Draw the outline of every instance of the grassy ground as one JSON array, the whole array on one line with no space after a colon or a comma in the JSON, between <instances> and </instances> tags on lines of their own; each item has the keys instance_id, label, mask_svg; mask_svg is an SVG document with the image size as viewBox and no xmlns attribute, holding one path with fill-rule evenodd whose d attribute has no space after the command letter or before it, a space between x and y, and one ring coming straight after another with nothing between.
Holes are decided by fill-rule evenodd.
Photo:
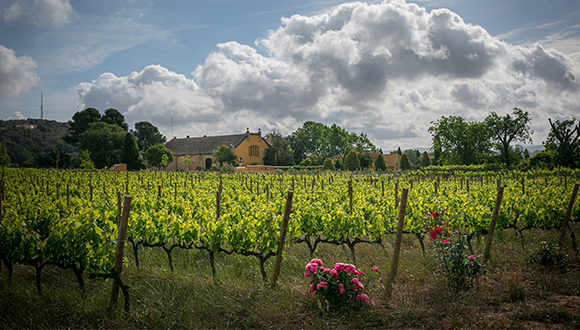
<instances>
[{"instance_id":1,"label":"grassy ground","mask_svg":"<svg viewBox=\"0 0 580 330\"><path fill-rule=\"evenodd\" d=\"M400 266L391 302L382 299L385 280L390 267L392 235L385 245L357 245L357 267L367 271L374 266L380 267L380 276L374 287L367 288L367 292L376 303L374 308L348 314L329 314L321 310L314 295L308 292L308 280L303 275L305 265L310 259L305 244L290 245L284 259L279 289L271 289L262 282L257 258L220 254L216 255L217 277L213 281L207 251L175 250L174 255L175 272L169 270L165 253L159 248L143 248L140 269L134 267L132 254L127 254L130 264L123 270L123 281L130 286L131 311L127 316L120 309L111 316L107 312L112 281L87 280L87 298L82 300L73 272L48 266L43 271L43 294L36 293L33 267L16 266L13 278L10 283L5 266L0 274L0 327L5 328L295 328L427 328L439 329L470 328L580 328L580 261L572 252L568 272L551 271L526 262L531 250L537 247L542 239L557 243L558 231L526 231L524 242L510 230L496 233L489 270L468 290L459 294L449 289L444 279L434 273L435 263L432 257L423 255L417 240L410 236L404 238ZM329 267L336 262L350 262L350 250L341 247L322 245L315 254ZM483 244L475 242L476 254L483 254ZM268 276L272 273L274 258L267 261ZM119 306L123 307L123 299L120 295Z\"/></svg>"}]
</instances>

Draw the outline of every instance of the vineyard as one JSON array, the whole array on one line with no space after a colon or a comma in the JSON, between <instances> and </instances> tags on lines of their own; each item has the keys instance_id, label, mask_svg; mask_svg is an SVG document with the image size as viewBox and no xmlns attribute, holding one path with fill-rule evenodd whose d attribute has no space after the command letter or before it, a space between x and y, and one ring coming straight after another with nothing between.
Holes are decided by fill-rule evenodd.
<instances>
[{"instance_id":1,"label":"vineyard","mask_svg":"<svg viewBox=\"0 0 580 330\"><path fill-rule=\"evenodd\" d=\"M144 267L144 249L163 250L170 271L176 268L173 259L176 249L207 254L213 277L216 273L216 258L221 255L236 255L253 258L258 265L263 282L267 281L267 261L277 253L288 190L294 191L286 245L303 245L313 258L322 246L342 246L349 252L352 263L357 264L357 252L363 245L377 245L383 248L396 231L402 188L409 188L405 212L404 233L406 237L417 241L423 252L429 233L434 226L444 224L452 230L460 230L466 234L469 249L473 251L472 242L487 235L499 186L503 187L503 197L497 218L496 231L512 230L523 243L529 230L561 229L578 176L577 172L558 173L484 172L457 173L452 170L434 175L415 173L403 176L324 173L306 175L270 174L248 174L133 172L118 174L101 171L92 172L61 170L4 169L0 187L2 195L0 207L0 256L11 277L15 264L34 268L37 292L43 292L42 271L48 265L71 270L76 277L81 293L85 295L85 278L112 277L122 208L122 195L132 195L126 238L128 250L125 257L133 260L132 267ZM575 203L571 211L570 222L580 222L580 203ZM568 227L567 241L576 249L576 236Z\"/></svg>"}]
</instances>

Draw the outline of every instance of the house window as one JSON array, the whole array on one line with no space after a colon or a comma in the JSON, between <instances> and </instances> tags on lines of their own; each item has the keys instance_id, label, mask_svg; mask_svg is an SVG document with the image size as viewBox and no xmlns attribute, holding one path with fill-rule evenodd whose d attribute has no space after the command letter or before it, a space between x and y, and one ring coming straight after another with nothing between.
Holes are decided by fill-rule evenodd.
<instances>
[{"instance_id":1,"label":"house window","mask_svg":"<svg viewBox=\"0 0 580 330\"><path fill-rule=\"evenodd\" d=\"M259 156L259 147L257 145L253 145L249 147L249 156L251 157L255 156Z\"/></svg>"}]
</instances>

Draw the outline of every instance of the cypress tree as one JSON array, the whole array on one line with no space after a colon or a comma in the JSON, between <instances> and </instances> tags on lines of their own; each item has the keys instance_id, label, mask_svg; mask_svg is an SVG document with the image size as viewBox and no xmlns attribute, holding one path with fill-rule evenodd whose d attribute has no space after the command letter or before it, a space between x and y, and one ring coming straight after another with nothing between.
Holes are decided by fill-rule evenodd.
<instances>
[{"instance_id":1,"label":"cypress tree","mask_svg":"<svg viewBox=\"0 0 580 330\"><path fill-rule=\"evenodd\" d=\"M375 160L374 164L375 166L375 170L378 171L386 171L387 169L386 162L385 164L384 158L382 154L379 154Z\"/></svg>"},{"instance_id":2,"label":"cypress tree","mask_svg":"<svg viewBox=\"0 0 580 330\"><path fill-rule=\"evenodd\" d=\"M411 163L406 153L403 153L401 159L401 170L413 170L412 164Z\"/></svg>"},{"instance_id":3,"label":"cypress tree","mask_svg":"<svg viewBox=\"0 0 580 330\"><path fill-rule=\"evenodd\" d=\"M421 167L425 168L431 165L431 160L429 154L428 155L427 151L424 151L422 155L421 163Z\"/></svg>"},{"instance_id":4,"label":"cypress tree","mask_svg":"<svg viewBox=\"0 0 580 330\"><path fill-rule=\"evenodd\" d=\"M142 164L139 155L139 151L135 137L131 133L127 132L125 135L124 144L123 148L122 161L127 164L127 170L137 170L142 168Z\"/></svg>"}]
</instances>

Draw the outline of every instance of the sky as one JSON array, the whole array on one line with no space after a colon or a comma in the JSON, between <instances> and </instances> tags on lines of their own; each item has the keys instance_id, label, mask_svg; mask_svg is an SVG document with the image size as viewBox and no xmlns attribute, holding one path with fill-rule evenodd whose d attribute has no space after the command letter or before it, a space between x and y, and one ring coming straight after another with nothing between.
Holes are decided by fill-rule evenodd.
<instances>
[{"instance_id":1,"label":"sky","mask_svg":"<svg viewBox=\"0 0 580 330\"><path fill-rule=\"evenodd\" d=\"M325 0L203 0L0 0L0 119L40 118L40 95L43 91L44 119L69 121L76 112L92 106L102 112L112 107L123 113L131 129L136 122L149 121L168 137L222 135L252 131L292 133L306 121L336 124L350 132L366 133L373 143L384 150L429 147L433 144L428 127L443 116L460 116L469 121L482 121L493 111L500 115L510 114L515 106L532 115L533 144L542 144L549 132L548 118L562 120L580 117L580 0L396 0L357 2Z\"/></svg>"}]
</instances>

